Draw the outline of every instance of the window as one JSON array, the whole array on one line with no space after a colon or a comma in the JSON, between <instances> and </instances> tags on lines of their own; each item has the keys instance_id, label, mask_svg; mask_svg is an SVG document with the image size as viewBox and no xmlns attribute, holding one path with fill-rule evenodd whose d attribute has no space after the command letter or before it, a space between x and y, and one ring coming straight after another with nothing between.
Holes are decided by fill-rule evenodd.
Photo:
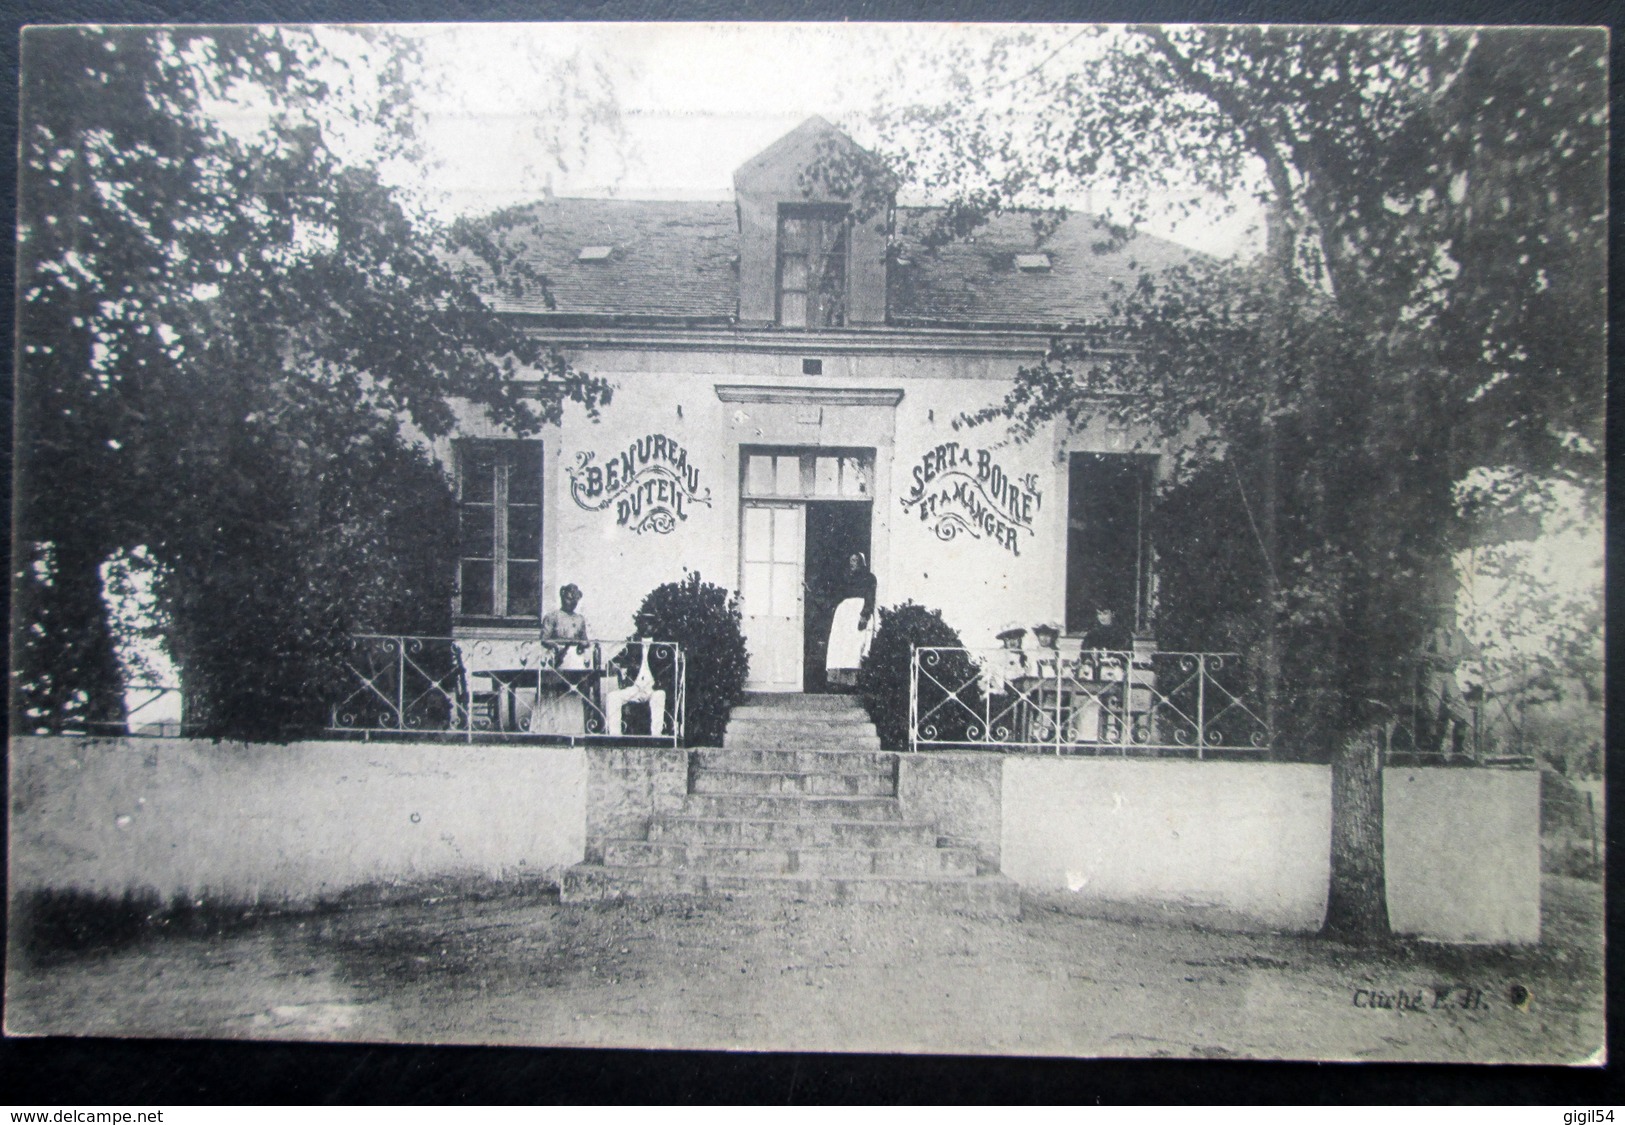
<instances>
[{"instance_id":1,"label":"window","mask_svg":"<svg viewBox=\"0 0 1625 1125\"><path fill-rule=\"evenodd\" d=\"M539 618L541 579L541 525L542 445L538 442L508 441L468 441L458 445L459 546L458 611L463 617Z\"/></svg>"},{"instance_id":2,"label":"window","mask_svg":"<svg viewBox=\"0 0 1625 1125\"><path fill-rule=\"evenodd\" d=\"M744 459L743 496L754 498L775 498L821 500L872 500L873 454L865 450L774 450L746 449Z\"/></svg>"},{"instance_id":3,"label":"window","mask_svg":"<svg viewBox=\"0 0 1625 1125\"><path fill-rule=\"evenodd\" d=\"M842 326L846 320L846 266L849 224L845 207L798 205L780 205L778 225L778 323L784 327L811 328Z\"/></svg>"}]
</instances>

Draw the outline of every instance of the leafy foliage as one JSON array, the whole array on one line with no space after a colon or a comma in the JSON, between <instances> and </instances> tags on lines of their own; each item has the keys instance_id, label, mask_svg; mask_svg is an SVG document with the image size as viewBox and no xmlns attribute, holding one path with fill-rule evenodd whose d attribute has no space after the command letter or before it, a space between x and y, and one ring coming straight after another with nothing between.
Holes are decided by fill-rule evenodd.
<instances>
[{"instance_id":1,"label":"leafy foliage","mask_svg":"<svg viewBox=\"0 0 1625 1125\"><path fill-rule=\"evenodd\" d=\"M1151 543L1165 545L1156 555L1157 590L1156 636L1162 649L1256 655L1262 651L1268 619L1265 571L1267 565L1257 523L1255 481L1242 479L1234 460L1211 461L1163 488L1148 513ZM1250 698L1261 701L1266 696L1260 660L1244 660ZM1300 747L1277 741L1278 753L1292 754Z\"/></svg>"},{"instance_id":2,"label":"leafy foliage","mask_svg":"<svg viewBox=\"0 0 1625 1125\"><path fill-rule=\"evenodd\" d=\"M1477 543L1457 560L1466 577L1461 625L1472 646L1471 679L1483 688L1482 736L1492 752L1521 756L1533 755L1559 772L1581 774L1600 769L1603 734L1604 658L1603 550L1566 488L1552 487L1530 495L1518 510L1531 521L1532 538Z\"/></svg>"},{"instance_id":3,"label":"leafy foliage","mask_svg":"<svg viewBox=\"0 0 1625 1125\"><path fill-rule=\"evenodd\" d=\"M1379 825L1353 822L1381 809L1367 733L1406 704L1422 639L1457 600L1453 559L1523 502L1516 488L1493 504L1462 504L1456 488L1476 469L1519 482L1566 481L1597 502L1602 476L1607 37L1595 30L1229 26L1105 28L1005 39L984 59L945 60L956 95L944 104L895 108L887 123L922 149L908 167L915 180L955 194L962 228L990 213L1055 200L1063 190L1106 187L1126 201L1102 225L1119 246L1160 200L1189 215L1203 199L1254 200L1266 215L1265 253L1256 264L1205 260L1123 285L1109 317L1055 342L1045 361L1021 372L1006 399L964 420L1005 423L1022 439L1057 421L1074 428L1104 414L1172 452L1171 483L1220 499L1235 481L1263 561L1255 585L1277 740L1334 760L1334 863L1329 925L1346 933L1384 932ZM1204 609L1225 602L1225 570L1213 571L1214 586L1188 581L1183 593Z\"/></svg>"},{"instance_id":4,"label":"leafy foliage","mask_svg":"<svg viewBox=\"0 0 1625 1125\"><path fill-rule=\"evenodd\" d=\"M1108 319L1056 342L1045 362L1022 371L1009 396L966 421L1006 421L1020 438L1055 420L1077 427L1104 413L1173 452L1171 482L1232 510L1244 498L1250 521L1229 538L1264 564L1249 585L1280 639L1285 732L1328 749L1372 719L1370 700L1394 704L1409 686L1397 672L1448 600L1451 560L1493 512L1459 507L1455 487L1475 467L1512 467L1533 478L1559 476L1594 492L1600 486L1604 99L1601 39L1589 32L1202 27L1107 29L1074 36L1012 84L1012 39L977 73L969 59L953 64L968 96L952 104L896 110L892 123L933 139L915 174L957 190L971 212L990 213L1082 185L1111 185L1130 201L1124 222L1145 219L1152 200L1182 188L1260 198L1269 218L1268 252L1256 265L1204 260L1123 287ZM1211 606L1229 596L1233 566L1184 591ZM1161 541L1165 556L1183 549L1178 538Z\"/></svg>"},{"instance_id":5,"label":"leafy foliage","mask_svg":"<svg viewBox=\"0 0 1625 1125\"><path fill-rule=\"evenodd\" d=\"M909 601L897 606L879 608L877 624L871 646L858 672L857 689L875 726L884 750L905 750L909 748L910 683L913 651L916 647L962 647L963 643L955 630L944 621L941 612ZM983 704L977 692L977 668L966 655L948 653L936 675L947 684L972 683L969 696L962 696L969 710L950 708L943 710L943 723L935 737L948 743L959 739L972 714L979 714Z\"/></svg>"},{"instance_id":6,"label":"leafy foliage","mask_svg":"<svg viewBox=\"0 0 1625 1125\"><path fill-rule=\"evenodd\" d=\"M481 286L543 283L519 274L493 232L465 224L437 232L412 217L378 175L377 164L411 151L407 46L374 36L380 94L357 102L350 68L310 33L288 28L60 28L29 29L24 45L19 243L18 542L48 565L17 570L22 646L12 711L28 729L55 729L120 713L98 570L114 554L143 547L154 561L173 648L202 733L275 737L305 721L302 705L336 674L331 657L338 634L385 623L441 632L453 549L430 528L447 528L448 485L420 443L450 431L458 398L522 435L561 416L565 400L594 411L609 390L488 309ZM374 163L356 164L335 151L333 133L370 129ZM264 129L228 131L229 109L263 108Z\"/></svg>"},{"instance_id":7,"label":"leafy foliage","mask_svg":"<svg viewBox=\"0 0 1625 1125\"><path fill-rule=\"evenodd\" d=\"M718 585L704 582L698 572L688 572L681 581L659 585L644 598L635 617L640 633L657 640L673 640L682 645L685 656L686 740L689 745L720 746L732 707L742 700L749 667L738 596Z\"/></svg>"}]
</instances>

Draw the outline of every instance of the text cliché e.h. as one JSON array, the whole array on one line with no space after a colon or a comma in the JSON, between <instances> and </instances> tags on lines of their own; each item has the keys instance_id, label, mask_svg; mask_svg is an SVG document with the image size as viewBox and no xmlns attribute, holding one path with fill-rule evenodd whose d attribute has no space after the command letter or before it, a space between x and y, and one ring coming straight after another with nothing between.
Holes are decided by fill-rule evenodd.
<instances>
[{"instance_id":1,"label":"text clich\u00e9 e.h.","mask_svg":"<svg viewBox=\"0 0 1625 1125\"><path fill-rule=\"evenodd\" d=\"M991 451L965 447L950 441L927 451L912 469L913 485L900 502L905 511L917 511L922 522L930 525L938 538L948 542L963 532L974 538L988 538L1019 556L1018 531L1034 534L1032 519L1042 503L1036 475L1030 472L1017 479L994 461Z\"/></svg>"},{"instance_id":2,"label":"text clich\u00e9 e.h.","mask_svg":"<svg viewBox=\"0 0 1625 1125\"><path fill-rule=\"evenodd\" d=\"M710 489L700 489L698 468L690 464L687 449L666 435L649 435L630 443L625 450L608 456L601 465L592 451L577 452L575 465L567 470L572 499L582 510L601 511L614 507L618 524L640 533L651 531L661 534L671 533L678 521L687 520L689 506L697 504L711 505Z\"/></svg>"}]
</instances>

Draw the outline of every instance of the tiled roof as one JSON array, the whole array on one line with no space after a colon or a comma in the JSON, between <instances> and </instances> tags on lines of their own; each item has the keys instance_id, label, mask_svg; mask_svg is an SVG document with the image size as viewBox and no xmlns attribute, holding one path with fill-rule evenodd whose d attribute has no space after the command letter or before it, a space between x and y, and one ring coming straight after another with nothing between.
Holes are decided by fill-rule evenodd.
<instances>
[{"instance_id":1,"label":"tiled roof","mask_svg":"<svg viewBox=\"0 0 1625 1125\"><path fill-rule=\"evenodd\" d=\"M1141 271L1157 272L1193 258L1194 252L1169 241L1145 235L1136 236L1124 248L1098 254L1093 247L1107 237L1088 215L1072 215L1044 239L1035 234L1033 214L1010 213L997 216L967 239L950 242L932 251L919 247L938 212L928 208L898 208L895 229L904 263L892 267L887 308L892 322L907 324L966 323L1005 325L1054 325L1106 317L1113 283L1131 284ZM1048 270L1019 269L1015 257L1037 252L1049 256Z\"/></svg>"},{"instance_id":2,"label":"tiled roof","mask_svg":"<svg viewBox=\"0 0 1625 1125\"><path fill-rule=\"evenodd\" d=\"M548 312L577 317L648 317L726 323L737 314L739 236L732 202L665 202L557 198L518 211L506 238L549 280L556 306L550 311L540 297L493 299L504 312ZM1040 240L1028 214L999 215L969 238L928 251L920 242L935 213L929 208L898 208L896 220L900 262L891 269L888 299L889 321L907 325L1053 326L1105 316L1113 282L1131 282L1140 270L1154 272L1194 257L1192 250L1143 234L1118 250L1097 254L1092 247L1104 237L1087 216L1076 215ZM1016 254L1047 253L1050 269L1017 269ZM578 261L579 252L588 245L612 247L606 260Z\"/></svg>"},{"instance_id":3,"label":"tiled roof","mask_svg":"<svg viewBox=\"0 0 1625 1125\"><path fill-rule=\"evenodd\" d=\"M507 229L507 242L547 277L556 307L549 311L540 295L521 298L495 297L492 302L505 312L555 312L568 315L728 320L736 314L738 233L734 205L730 202L664 202L561 198L535 203L514 216L522 220ZM579 252L587 246L610 246L607 260L578 261Z\"/></svg>"}]
</instances>

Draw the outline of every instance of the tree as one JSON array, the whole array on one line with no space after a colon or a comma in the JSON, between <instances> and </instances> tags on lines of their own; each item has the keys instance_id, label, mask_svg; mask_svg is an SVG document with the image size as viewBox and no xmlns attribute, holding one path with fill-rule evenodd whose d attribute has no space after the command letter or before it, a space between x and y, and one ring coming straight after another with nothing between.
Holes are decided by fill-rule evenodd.
<instances>
[{"instance_id":1,"label":"tree","mask_svg":"<svg viewBox=\"0 0 1625 1125\"><path fill-rule=\"evenodd\" d=\"M454 544L431 529L450 529L448 483L421 441L449 433L461 398L523 435L576 401L594 415L609 389L489 310L480 286L546 286L505 250L501 224L434 229L410 215L377 166L411 150L410 44L373 35L343 56L307 30L246 28L34 28L24 36L19 258L17 650L12 713L25 730L117 722L123 717L99 569L114 554L145 548L194 714L206 733L264 737L306 728L349 630L432 626L447 611ZM370 162L343 158L335 134L369 137ZM262 115L263 129L227 129L232 110ZM377 96L355 96L370 81Z\"/></svg>"},{"instance_id":2,"label":"tree","mask_svg":"<svg viewBox=\"0 0 1625 1125\"><path fill-rule=\"evenodd\" d=\"M1021 372L1007 398L966 420L1008 421L1019 438L1054 420L1075 425L1103 412L1136 425L1175 453L1173 483L1243 500L1259 571L1266 662L1279 666L1277 735L1333 762L1333 868L1327 930L1359 939L1387 933L1381 841L1380 734L1407 697L1414 653L1454 596L1452 560L1498 512L1461 503L1457 486L1475 469L1518 482L1571 481L1595 501L1601 486L1604 292L1606 40L1599 32L1237 27L1087 29L1058 42L1021 37L1001 42L986 59L950 59L951 103L893 108L881 119L893 145L914 147L899 172L958 200L945 214L959 228L995 211L1051 202L1066 188L1109 186L1128 203L1100 220L1104 243L1123 246L1159 198L1189 209L1195 196L1253 197L1266 217L1265 253L1251 264L1202 259L1123 289L1111 317L1057 340L1045 361Z\"/></svg>"}]
</instances>

